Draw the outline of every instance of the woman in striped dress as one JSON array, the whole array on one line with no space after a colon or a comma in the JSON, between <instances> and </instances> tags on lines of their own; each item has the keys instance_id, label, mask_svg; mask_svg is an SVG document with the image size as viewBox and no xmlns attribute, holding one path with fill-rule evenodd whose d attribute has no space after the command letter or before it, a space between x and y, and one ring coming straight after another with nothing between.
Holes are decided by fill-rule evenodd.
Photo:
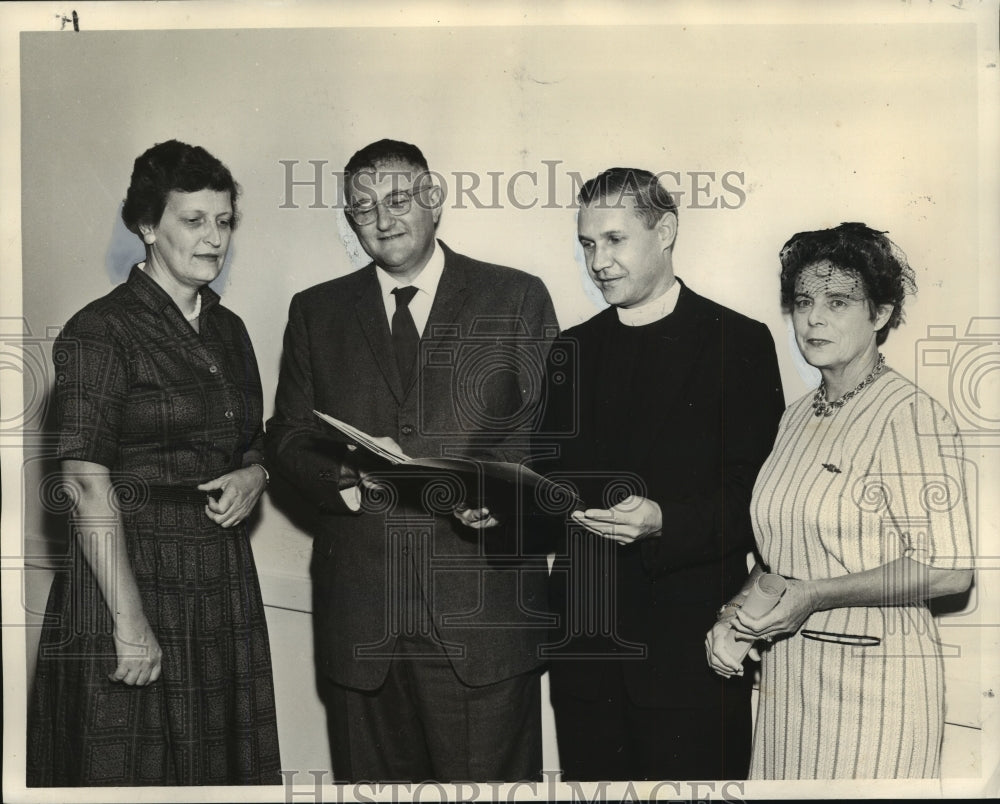
<instances>
[{"instance_id":1,"label":"woman in striped dress","mask_svg":"<svg viewBox=\"0 0 1000 804\"><path fill-rule=\"evenodd\" d=\"M726 650L721 636L732 627L745 638L763 640L760 700L752 748L751 779L916 778L938 776L944 717L943 665L938 634L926 600L967 590L972 580L972 544L962 448L956 425L944 408L886 365L878 347L901 321L903 295L916 289L904 255L884 234L852 222L834 229L796 234L781 250L782 304L791 314L798 347L806 360L821 371L822 384L785 411L772 453L759 472L751 505L757 544L765 566L756 566L742 593L725 605L706 642L711 667L722 675L742 674L741 665ZM786 577L787 590L771 613L755 618L739 609L754 579L766 570Z\"/></svg>"}]
</instances>

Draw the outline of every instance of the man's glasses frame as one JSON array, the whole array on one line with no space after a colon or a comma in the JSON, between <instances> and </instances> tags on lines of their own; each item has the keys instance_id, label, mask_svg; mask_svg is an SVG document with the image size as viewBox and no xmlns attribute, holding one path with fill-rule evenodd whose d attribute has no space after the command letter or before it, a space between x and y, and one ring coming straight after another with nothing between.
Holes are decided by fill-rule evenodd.
<instances>
[{"instance_id":1,"label":"man's glasses frame","mask_svg":"<svg viewBox=\"0 0 1000 804\"><path fill-rule=\"evenodd\" d=\"M394 217L398 217L406 214L410 211L414 197L421 194L427 190L432 189L433 185L425 185L419 188L407 190L397 190L387 194L384 198L377 201L345 206L345 213L359 226L368 226L377 220L379 205Z\"/></svg>"}]
</instances>

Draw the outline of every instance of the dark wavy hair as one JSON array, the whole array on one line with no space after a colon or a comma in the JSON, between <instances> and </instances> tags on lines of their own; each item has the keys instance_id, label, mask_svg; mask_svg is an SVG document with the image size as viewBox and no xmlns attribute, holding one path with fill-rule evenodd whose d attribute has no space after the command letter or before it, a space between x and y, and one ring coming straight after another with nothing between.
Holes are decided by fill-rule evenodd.
<instances>
[{"instance_id":1,"label":"dark wavy hair","mask_svg":"<svg viewBox=\"0 0 1000 804\"><path fill-rule=\"evenodd\" d=\"M794 305L796 281L803 270L817 263L827 261L840 270L858 277L862 283L868 302L871 318L875 319L879 305L892 305L892 312L887 322L876 334L877 345L884 344L890 330L899 326L903 321L904 296L916 292L915 276L904 253L883 232L871 229L863 223L851 222L828 229L798 233L786 242L780 252L781 271L780 280L782 309L790 314Z\"/></svg>"},{"instance_id":2,"label":"dark wavy hair","mask_svg":"<svg viewBox=\"0 0 1000 804\"><path fill-rule=\"evenodd\" d=\"M383 139L365 146L354 154L349 160L344 168L345 180L349 181L355 174L365 170L374 170L380 164L398 162L418 168L425 172L429 170L427 161L419 148L415 145L401 141L389 139Z\"/></svg>"},{"instance_id":3,"label":"dark wavy hair","mask_svg":"<svg viewBox=\"0 0 1000 804\"><path fill-rule=\"evenodd\" d=\"M229 193L233 211L232 228L238 223L237 202L240 188L225 165L200 146L193 146L174 139L154 145L135 160L128 190L121 212L123 222L130 231L141 237L139 225L158 225L166 205L167 197L170 191L195 192L206 189Z\"/></svg>"},{"instance_id":4,"label":"dark wavy hair","mask_svg":"<svg viewBox=\"0 0 1000 804\"><path fill-rule=\"evenodd\" d=\"M611 205L620 204L624 195L632 197L636 211L648 229L652 229L666 212L670 212L677 216L677 205L671 193L662 187L656 175L643 169L616 167L606 170L585 182L579 191L578 203L588 206L599 201L604 201Z\"/></svg>"}]
</instances>

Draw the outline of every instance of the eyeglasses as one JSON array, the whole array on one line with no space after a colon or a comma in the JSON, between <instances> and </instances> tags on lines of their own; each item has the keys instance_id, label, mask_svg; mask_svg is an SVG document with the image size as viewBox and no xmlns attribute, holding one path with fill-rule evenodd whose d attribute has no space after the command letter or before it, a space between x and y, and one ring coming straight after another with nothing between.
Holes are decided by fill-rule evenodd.
<instances>
[{"instance_id":1,"label":"eyeglasses","mask_svg":"<svg viewBox=\"0 0 1000 804\"><path fill-rule=\"evenodd\" d=\"M358 226L366 226L376 221L378 214L378 207L382 206L387 212L396 217L404 215L410 211L413 197L422 193L431 187L425 186L415 190L409 191L405 190L395 191L376 202L369 199L347 206L344 210Z\"/></svg>"}]
</instances>

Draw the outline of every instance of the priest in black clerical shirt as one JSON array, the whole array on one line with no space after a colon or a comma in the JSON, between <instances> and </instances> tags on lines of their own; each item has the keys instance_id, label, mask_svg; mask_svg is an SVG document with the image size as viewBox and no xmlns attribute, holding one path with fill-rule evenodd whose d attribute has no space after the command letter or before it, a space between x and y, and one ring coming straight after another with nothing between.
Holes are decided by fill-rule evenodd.
<instances>
[{"instance_id":1,"label":"priest in black clerical shirt","mask_svg":"<svg viewBox=\"0 0 1000 804\"><path fill-rule=\"evenodd\" d=\"M561 336L575 344L576 364L554 366L536 455L549 452L534 468L573 484L590 508L553 527L559 540L551 578L552 603L559 622L546 649L563 779L701 779L744 778L748 768L751 728L749 679L716 677L705 661L703 642L719 605L740 590L754 543L748 508L756 473L770 450L784 404L773 341L767 327L694 293L675 276L672 257L678 225L677 205L651 172L615 167L586 182L581 189L578 234L590 276L611 306Z\"/></svg>"}]
</instances>

